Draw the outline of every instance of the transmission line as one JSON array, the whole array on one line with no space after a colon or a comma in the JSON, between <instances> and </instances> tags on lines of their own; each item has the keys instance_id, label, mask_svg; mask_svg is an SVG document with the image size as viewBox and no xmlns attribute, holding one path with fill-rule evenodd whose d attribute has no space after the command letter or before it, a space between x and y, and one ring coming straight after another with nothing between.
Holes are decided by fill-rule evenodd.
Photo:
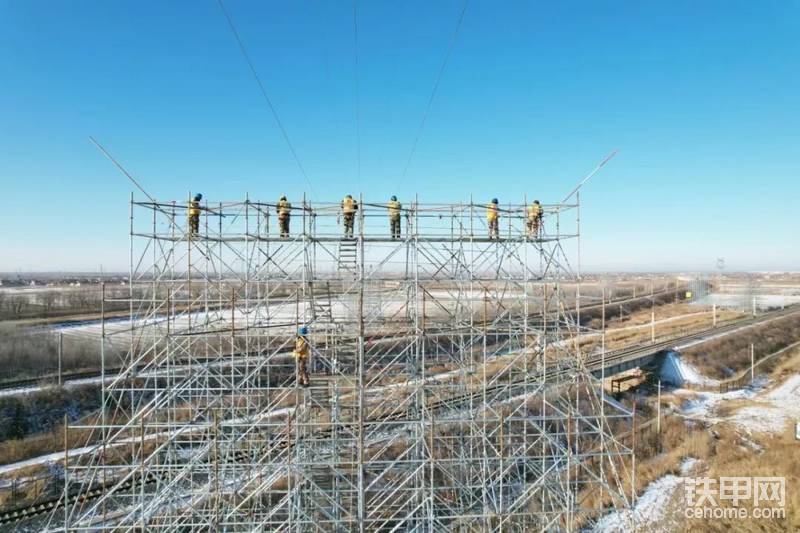
<instances>
[{"instance_id":1,"label":"transmission line","mask_svg":"<svg viewBox=\"0 0 800 533\"><path fill-rule=\"evenodd\" d=\"M358 30L357 7L357 0L353 0L353 17L354 39L355 75L355 93L356 115L356 141L357 163L357 177L358 189L361 190L361 148L360 131L361 127L360 122L360 92L359 69L359 52Z\"/></svg>"},{"instance_id":2,"label":"transmission line","mask_svg":"<svg viewBox=\"0 0 800 533\"><path fill-rule=\"evenodd\" d=\"M468 0L464 1L455 30L452 36L443 61L435 79L434 85L415 137L412 146L411 150L402 173L402 177L405 178L415 152L434 100L443 74L445 70L457 40L468 6Z\"/></svg>"},{"instance_id":3,"label":"transmission line","mask_svg":"<svg viewBox=\"0 0 800 533\"><path fill-rule=\"evenodd\" d=\"M239 48L253 76L270 111L281 132L284 139L295 161L309 188L310 192L314 195L314 190L310 180L304 168L290 139L287 131L277 112L253 63L231 17L224 4L223 0L218 0L219 5L237 42Z\"/></svg>"}]
</instances>

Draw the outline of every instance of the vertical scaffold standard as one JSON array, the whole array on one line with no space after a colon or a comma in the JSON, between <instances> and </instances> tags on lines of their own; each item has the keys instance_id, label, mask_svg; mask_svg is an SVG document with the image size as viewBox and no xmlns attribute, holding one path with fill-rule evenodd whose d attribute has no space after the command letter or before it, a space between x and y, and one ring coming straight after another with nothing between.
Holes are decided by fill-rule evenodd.
<instances>
[{"instance_id":1,"label":"vertical scaffold standard","mask_svg":"<svg viewBox=\"0 0 800 533\"><path fill-rule=\"evenodd\" d=\"M277 204L250 201L203 203L197 232L189 232L186 203L143 201L131 199L130 321L103 324L103 365L123 368L103 385L103 413L89 426L94 453L71 456L66 473L67 512L51 519L51 526L67 530L226 531L481 531L576 530L588 527L610 509L629 506L633 454L617 437L631 428L631 413L604 394L600 380L586 368L604 353L581 353L579 337L599 334L580 324L580 275L569 263L579 264L580 203L543 205L543 221L534 235L526 224L526 203L499 206L499 236L489 239L485 203L431 204L404 201L399 238L392 236L387 204L358 201L353 238L344 238L339 204L292 199L288 238L281 235ZM309 387L298 383L293 348L300 327L307 327ZM100 487L100 497L77 498L73 495Z\"/></svg>"}]
</instances>

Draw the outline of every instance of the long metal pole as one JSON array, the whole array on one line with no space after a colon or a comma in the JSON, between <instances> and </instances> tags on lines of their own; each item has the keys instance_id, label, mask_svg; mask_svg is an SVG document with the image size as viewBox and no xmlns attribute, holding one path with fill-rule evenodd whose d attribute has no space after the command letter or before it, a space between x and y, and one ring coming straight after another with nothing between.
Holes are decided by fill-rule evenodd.
<instances>
[{"instance_id":1,"label":"long metal pole","mask_svg":"<svg viewBox=\"0 0 800 533\"><path fill-rule=\"evenodd\" d=\"M64 503L64 532L68 531L70 513L69 504L69 473L68 462L69 458L68 453L69 448L68 443L68 417L66 411L63 416L64 438L64 491L63 495Z\"/></svg>"},{"instance_id":2,"label":"long metal pole","mask_svg":"<svg viewBox=\"0 0 800 533\"><path fill-rule=\"evenodd\" d=\"M579 189L576 193L577 215L576 214L577 255L577 263L576 308L576 316L578 332L578 338L576 344L578 356L580 357L581 316L581 246L580 227L581 223L580 194Z\"/></svg>"},{"instance_id":3,"label":"long metal pole","mask_svg":"<svg viewBox=\"0 0 800 533\"><path fill-rule=\"evenodd\" d=\"M107 409L106 400L106 375L105 350L106 334L105 311L105 301L106 295L105 282L101 282L101 344L100 348L101 362L101 422L102 454L101 458L102 476L102 485L105 490L107 480L106 475L107 436L108 432L106 413ZM106 505L104 500L103 505L103 515L105 518L106 512Z\"/></svg>"},{"instance_id":4,"label":"long metal pole","mask_svg":"<svg viewBox=\"0 0 800 533\"><path fill-rule=\"evenodd\" d=\"M655 345L655 308L654 291L653 280L651 279L651 311L651 343Z\"/></svg>"},{"instance_id":5,"label":"long metal pole","mask_svg":"<svg viewBox=\"0 0 800 533\"><path fill-rule=\"evenodd\" d=\"M635 505L636 499L636 481L635 483L636 475L636 407L636 403L634 398L631 417L632 423L631 435L632 441L631 447L632 459L632 465L631 470L632 474L631 491L631 501L632 505Z\"/></svg>"},{"instance_id":6,"label":"long metal pole","mask_svg":"<svg viewBox=\"0 0 800 533\"><path fill-rule=\"evenodd\" d=\"M606 448L605 439L605 379L606 379L605 370L606 340L606 322L605 299L605 286L603 286L602 299L603 303L601 309L601 384L600 421L601 452L600 457L600 479L605 479L604 470L604 453Z\"/></svg>"},{"instance_id":7,"label":"long metal pole","mask_svg":"<svg viewBox=\"0 0 800 533\"><path fill-rule=\"evenodd\" d=\"M659 378L657 385L657 432L660 436L661 430L661 381Z\"/></svg>"},{"instance_id":8,"label":"long metal pole","mask_svg":"<svg viewBox=\"0 0 800 533\"><path fill-rule=\"evenodd\" d=\"M361 207L359 211L359 222L358 245L359 249L358 290L358 367L357 371L358 381L358 517L360 533L364 533L366 516L365 509L366 502L364 465L365 461L365 423L364 416L365 412L364 397L365 382L364 369L364 344L365 340L364 323L364 233L363 197L359 194L359 203Z\"/></svg>"},{"instance_id":9,"label":"long metal pole","mask_svg":"<svg viewBox=\"0 0 800 533\"><path fill-rule=\"evenodd\" d=\"M58 337L58 385L60 388L63 384L62 370L63 366L63 332L59 330Z\"/></svg>"}]
</instances>

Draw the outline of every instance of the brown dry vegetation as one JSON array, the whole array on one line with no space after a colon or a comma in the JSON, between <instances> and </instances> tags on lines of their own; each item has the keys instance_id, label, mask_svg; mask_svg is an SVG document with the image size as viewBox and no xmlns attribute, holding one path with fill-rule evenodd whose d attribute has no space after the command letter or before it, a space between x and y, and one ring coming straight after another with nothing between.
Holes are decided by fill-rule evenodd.
<instances>
[{"instance_id":1,"label":"brown dry vegetation","mask_svg":"<svg viewBox=\"0 0 800 533\"><path fill-rule=\"evenodd\" d=\"M28 329L8 324L0 324L0 381L9 381L58 373L58 336L52 332L36 329ZM63 336L62 371L69 372L99 368L99 341L88 338L79 338L71 336Z\"/></svg>"},{"instance_id":2,"label":"brown dry vegetation","mask_svg":"<svg viewBox=\"0 0 800 533\"><path fill-rule=\"evenodd\" d=\"M12 292L0 289L0 320L16 320L28 318L40 318L66 316L82 313L100 312L102 291L99 285L91 285L82 287L56 287L43 290L29 290L23 289ZM130 295L128 286L107 285L105 289L106 299L105 309L108 311L128 309L129 305L125 300Z\"/></svg>"},{"instance_id":3,"label":"brown dry vegetation","mask_svg":"<svg viewBox=\"0 0 800 533\"><path fill-rule=\"evenodd\" d=\"M0 464L8 464L59 451L64 451L64 432L63 425L59 424L51 430L37 435L21 439L12 439L0 443ZM72 429L66 433L69 448L85 446L91 430L84 430Z\"/></svg>"},{"instance_id":4,"label":"brown dry vegetation","mask_svg":"<svg viewBox=\"0 0 800 533\"><path fill-rule=\"evenodd\" d=\"M745 532L768 531L797 531L800 527L800 491L798 485L800 478L800 451L794 436L793 428L789 428L781 435L760 438L760 443L764 448L762 453L754 453L752 449L741 445L741 437L730 428L717 428L719 439L714 447L715 453L707 458L708 470L701 475L716 479L723 476L786 477L786 519L742 519L736 518L724 519L685 519L684 527L702 531L741 531ZM742 507L752 509L752 499L741 503ZM729 502L718 502L723 505Z\"/></svg>"},{"instance_id":5,"label":"brown dry vegetation","mask_svg":"<svg viewBox=\"0 0 800 533\"><path fill-rule=\"evenodd\" d=\"M684 516L685 502L681 485L673 494L663 496L670 498L668 513L656 524L648 524L649 527L680 531L796 531L800 526L800 493L797 489L797 481L800 477L800 458L793 432L788 429L783 435L762 439L760 444L764 446L764 451L758 454L744 444L741 435L731 428L716 426L713 431L694 425L687 425L684 420L673 417L663 420L661 435L654 434L643 437L637 444L636 493L641 494L650 483L668 474L680 475L680 463L687 457L700 459L699 470L689 475L717 479L722 476L759 476L768 477L781 476L787 478L786 503L786 519L753 519L749 520L733 519L688 519ZM630 495L630 477L623 479L623 489ZM590 494L587 502L599 503ZM626 461L623 467L628 470L631 464ZM752 501L743 505L752 506Z\"/></svg>"},{"instance_id":6,"label":"brown dry vegetation","mask_svg":"<svg viewBox=\"0 0 800 533\"><path fill-rule=\"evenodd\" d=\"M652 311L654 311L656 321L685 315L696 314L711 317L712 310L707 307L702 307L683 302L679 303L668 303L656 306ZM649 307L636 313L632 313L622 317L607 324L607 328L646 324L650 322L651 318L651 310ZM722 322L744 316L746 314L739 311L726 309L716 309L717 321Z\"/></svg>"},{"instance_id":7,"label":"brown dry vegetation","mask_svg":"<svg viewBox=\"0 0 800 533\"><path fill-rule=\"evenodd\" d=\"M69 415L70 420L76 420L82 413L96 409L100 406L100 393L97 387L86 386L66 389L62 388L50 388L34 393L0 397L0 441L22 438L51 430L62 422L65 412Z\"/></svg>"},{"instance_id":8,"label":"brown dry vegetation","mask_svg":"<svg viewBox=\"0 0 800 533\"><path fill-rule=\"evenodd\" d=\"M665 424L661 440L667 452L642 461L637 468L637 492L641 492L648 483L668 473L676 474L681 458L689 456L702 460L700 471L692 475L717 479L723 476L786 477L786 519L687 519L683 513L685 504L682 493L673 494L670 514L660 525L675 530L708 531L795 531L800 530L800 449L794 437L794 427L787 427L783 433L776 435L743 435L739 429L724 423L714 424L713 431L695 423L690 429L681 419L673 418ZM795 348L775 363L770 376L773 381L779 383L800 370L800 348ZM716 414L722 418L755 401L750 400L725 402L717 407ZM762 447L762 451L754 451L753 440ZM741 504L744 508L752 509L752 501ZM646 456L654 450L643 450Z\"/></svg>"},{"instance_id":9,"label":"brown dry vegetation","mask_svg":"<svg viewBox=\"0 0 800 533\"><path fill-rule=\"evenodd\" d=\"M704 330L712 327L714 323L712 312L683 303L659 306L655 308L656 323L654 328L656 340L672 338ZM623 319L610 321L606 325L606 335L605 346L606 350L617 350L633 345L651 342L652 333L649 325L652 319L651 309L649 308L631 314ZM585 338L581 343L582 352L589 353L600 349L601 343L599 336ZM744 315L736 311L723 311L717 310L717 324L740 318Z\"/></svg>"},{"instance_id":10,"label":"brown dry vegetation","mask_svg":"<svg viewBox=\"0 0 800 533\"><path fill-rule=\"evenodd\" d=\"M686 360L697 367L707 376L721 379L727 377L735 372L749 367L751 358L750 351L750 343L754 344L755 359L757 360L800 340L800 314L796 314L762 325L746 329L739 333L712 340L683 350L682 355ZM780 360L776 359L765 363L761 371L768 372L778 364Z\"/></svg>"}]
</instances>

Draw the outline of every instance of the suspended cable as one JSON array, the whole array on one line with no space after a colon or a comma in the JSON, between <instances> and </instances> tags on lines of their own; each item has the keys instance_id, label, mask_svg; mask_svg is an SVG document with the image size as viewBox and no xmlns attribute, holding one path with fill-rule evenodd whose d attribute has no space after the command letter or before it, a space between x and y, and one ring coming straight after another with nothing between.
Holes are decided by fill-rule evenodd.
<instances>
[{"instance_id":1,"label":"suspended cable","mask_svg":"<svg viewBox=\"0 0 800 533\"><path fill-rule=\"evenodd\" d=\"M610 154L605 157L589 174L583 178L573 190L562 200L562 204L567 202L571 197L577 193L584 184L598 172L602 169L605 164L609 161L617 154L618 150L613 150Z\"/></svg>"},{"instance_id":2,"label":"suspended cable","mask_svg":"<svg viewBox=\"0 0 800 533\"><path fill-rule=\"evenodd\" d=\"M235 38L239 48L255 80L266 103L275 121L278 126L287 145L295 161L309 188L310 192L314 195L314 190L310 180L299 158L286 129L278 114L276 109L268 95L259 75L235 26L233 21L224 4L223 0L218 0L221 9Z\"/></svg>"},{"instance_id":3,"label":"suspended cable","mask_svg":"<svg viewBox=\"0 0 800 533\"><path fill-rule=\"evenodd\" d=\"M405 178L415 152L434 100L443 74L445 70L457 40L468 6L468 0L464 1L455 30L452 36L443 61L436 77L432 91L413 142L411 150L402 173L402 177Z\"/></svg>"},{"instance_id":4,"label":"suspended cable","mask_svg":"<svg viewBox=\"0 0 800 533\"><path fill-rule=\"evenodd\" d=\"M137 187L152 203L156 207L157 202L140 184L134 177L134 176L125 169L118 160L113 157L108 150L93 137L89 135L89 139L103 154L107 158Z\"/></svg>"},{"instance_id":5,"label":"suspended cable","mask_svg":"<svg viewBox=\"0 0 800 533\"><path fill-rule=\"evenodd\" d=\"M357 178L358 190L361 190L361 165L360 116L360 98L359 65L359 55L357 4L357 0L353 0L353 18L354 40L355 74L355 103L356 107L355 111L356 117L356 144L357 166Z\"/></svg>"}]
</instances>

